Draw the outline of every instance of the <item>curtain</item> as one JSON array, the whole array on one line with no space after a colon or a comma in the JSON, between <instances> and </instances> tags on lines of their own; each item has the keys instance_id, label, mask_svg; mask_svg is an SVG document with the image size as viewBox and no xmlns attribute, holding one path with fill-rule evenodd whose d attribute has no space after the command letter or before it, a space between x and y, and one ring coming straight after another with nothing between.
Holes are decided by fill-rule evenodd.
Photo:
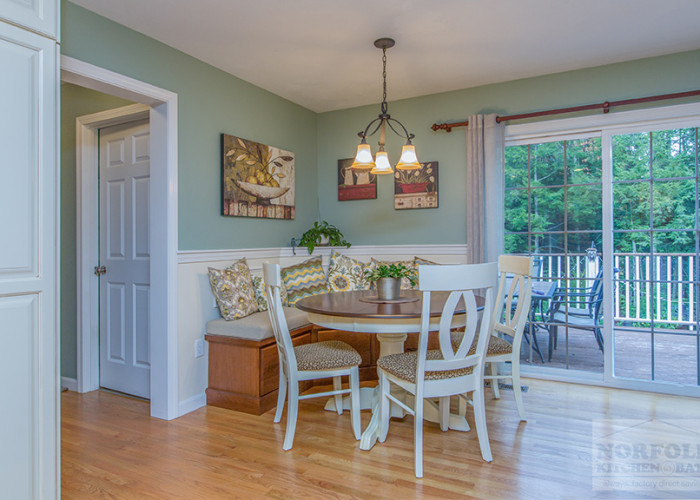
<instances>
[{"instance_id":1,"label":"curtain","mask_svg":"<svg viewBox=\"0 0 700 500\"><path fill-rule=\"evenodd\" d=\"M503 253L504 219L504 123L496 123L496 113L488 115L473 115L469 117L469 125L466 132L467 167L466 192L467 258L467 263L497 262L499 255Z\"/></svg>"}]
</instances>

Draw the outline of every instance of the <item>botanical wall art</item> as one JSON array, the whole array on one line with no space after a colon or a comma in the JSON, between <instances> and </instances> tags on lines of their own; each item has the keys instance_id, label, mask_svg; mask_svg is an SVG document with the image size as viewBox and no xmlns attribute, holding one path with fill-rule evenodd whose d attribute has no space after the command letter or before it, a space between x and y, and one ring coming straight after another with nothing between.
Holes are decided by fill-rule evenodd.
<instances>
[{"instance_id":1,"label":"botanical wall art","mask_svg":"<svg viewBox=\"0 0 700 500\"><path fill-rule=\"evenodd\" d=\"M426 162L421 164L421 168L417 170L397 170L394 175L395 187L395 209L438 208L438 162Z\"/></svg>"},{"instance_id":2,"label":"botanical wall art","mask_svg":"<svg viewBox=\"0 0 700 500\"><path fill-rule=\"evenodd\" d=\"M223 133L221 137L222 153L222 214L228 216L285 219L295 219L295 160L294 153Z\"/></svg>"},{"instance_id":3,"label":"botanical wall art","mask_svg":"<svg viewBox=\"0 0 700 500\"><path fill-rule=\"evenodd\" d=\"M377 175L370 174L368 170L362 171L353 171L350 167L353 162L353 158L338 160L338 201L343 201L367 199L377 199Z\"/></svg>"}]
</instances>

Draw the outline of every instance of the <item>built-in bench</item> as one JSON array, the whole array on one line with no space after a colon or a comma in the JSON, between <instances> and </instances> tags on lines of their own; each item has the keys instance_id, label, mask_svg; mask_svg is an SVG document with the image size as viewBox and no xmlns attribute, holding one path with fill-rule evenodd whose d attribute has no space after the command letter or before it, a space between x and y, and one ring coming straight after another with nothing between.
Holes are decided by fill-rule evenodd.
<instances>
[{"instance_id":1,"label":"built-in bench","mask_svg":"<svg viewBox=\"0 0 700 500\"><path fill-rule=\"evenodd\" d=\"M275 407L278 393L279 362L277 348L267 311L254 313L241 319L229 321L219 318L206 323L206 339L209 344L208 386L206 392L207 404L252 414L259 415ZM310 324L306 313L295 308L284 307L284 311L294 345L331 340L342 340L356 349L361 356L360 379L364 381L377 379L376 362L379 356L379 345L376 335L325 329ZM405 346L407 350L416 349L418 334L409 334ZM312 386L313 382L302 382L299 390L304 391Z\"/></svg>"}]
</instances>

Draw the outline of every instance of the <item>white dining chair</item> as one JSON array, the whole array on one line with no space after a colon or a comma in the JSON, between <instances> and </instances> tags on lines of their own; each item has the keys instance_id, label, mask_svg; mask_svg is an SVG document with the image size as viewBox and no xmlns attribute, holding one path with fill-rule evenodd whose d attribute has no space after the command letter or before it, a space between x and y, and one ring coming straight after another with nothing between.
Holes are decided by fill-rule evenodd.
<instances>
[{"instance_id":1,"label":"white dining chair","mask_svg":"<svg viewBox=\"0 0 700 500\"><path fill-rule=\"evenodd\" d=\"M472 393L477 433L483 459L488 462L492 461L486 423L484 403L484 371L486 350L488 346L498 268L496 263L486 264L434 266L419 266L419 288L422 292L422 309L418 351L394 354L380 358L377 363L379 375L381 424L379 441L384 442L388 433L390 414L390 402L396 404L414 416L414 452L416 477L423 477L423 404L425 398L439 399L440 427L445 432L448 428L450 409L450 396L466 393ZM438 291L450 292L442 311L439 327L439 350L428 350L431 293ZM454 314L461 297L466 308L466 323L464 335L457 346L453 347L451 329ZM415 396L412 408L390 393L392 383ZM481 288L485 293L484 313L478 333L479 316L474 291ZM470 354L470 348L478 334L476 351Z\"/></svg>"},{"instance_id":2,"label":"white dining chair","mask_svg":"<svg viewBox=\"0 0 700 500\"><path fill-rule=\"evenodd\" d=\"M335 396L337 413L343 414L342 395L350 393L351 397L351 421L355 439L360 440L360 400L359 367L362 357L349 345L340 341L326 341L293 346L283 309L280 294L281 280L279 264L264 263L263 268L265 286L268 303L268 312L277 344L279 359L279 380L278 399L274 422L280 422L286 398L288 402L287 421L283 450L292 449L295 433L299 400L322 397ZM325 392L305 395L299 395L299 381L332 378L334 390ZM341 376L349 376L349 389L342 389Z\"/></svg>"},{"instance_id":3,"label":"white dining chair","mask_svg":"<svg viewBox=\"0 0 700 500\"><path fill-rule=\"evenodd\" d=\"M531 306L533 275L533 261L531 257L507 255L500 255L499 260L499 267L500 277L491 331L491 336L485 362L489 363L490 375L485 376L486 380L491 380L491 385L495 399L501 398L498 386L499 380L505 379L511 381L516 405L520 419L526 420L522 398L522 388L520 378L520 353L524 329L527 322ZM503 373L502 368L505 363L511 363L511 370L510 374ZM511 338L510 342L500 336L504 334Z\"/></svg>"}]
</instances>

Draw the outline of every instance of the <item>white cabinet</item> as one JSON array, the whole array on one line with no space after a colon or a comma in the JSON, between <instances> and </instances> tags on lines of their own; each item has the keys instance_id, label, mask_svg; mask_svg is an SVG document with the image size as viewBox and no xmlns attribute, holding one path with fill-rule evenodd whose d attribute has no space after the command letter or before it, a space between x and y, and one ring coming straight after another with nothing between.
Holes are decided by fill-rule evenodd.
<instances>
[{"instance_id":1,"label":"white cabinet","mask_svg":"<svg viewBox=\"0 0 700 500\"><path fill-rule=\"evenodd\" d=\"M54 39L58 39L59 27L59 4L58 0L0 0L0 18L18 25L43 34Z\"/></svg>"},{"instance_id":2,"label":"white cabinet","mask_svg":"<svg viewBox=\"0 0 700 500\"><path fill-rule=\"evenodd\" d=\"M0 367L0 499L54 499L58 495L59 459L58 429L59 411L57 300L58 270L58 196L59 180L57 174L58 47L55 40L0 21L0 190L0 344L3 353ZM0 0L0 10L5 14L7 1Z\"/></svg>"}]
</instances>

